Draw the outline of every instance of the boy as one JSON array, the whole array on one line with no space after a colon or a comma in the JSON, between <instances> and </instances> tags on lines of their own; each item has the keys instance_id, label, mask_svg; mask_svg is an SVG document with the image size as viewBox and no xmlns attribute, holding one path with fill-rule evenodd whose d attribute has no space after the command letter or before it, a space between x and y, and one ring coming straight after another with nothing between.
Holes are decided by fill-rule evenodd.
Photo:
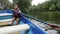
<instances>
[{"instance_id":1,"label":"boy","mask_svg":"<svg viewBox=\"0 0 60 34\"><path fill-rule=\"evenodd\" d=\"M18 5L14 5L13 14L12 25L14 25L14 21L16 20L16 26L18 23L20 18L20 14L21 12L18 7Z\"/></svg>"}]
</instances>

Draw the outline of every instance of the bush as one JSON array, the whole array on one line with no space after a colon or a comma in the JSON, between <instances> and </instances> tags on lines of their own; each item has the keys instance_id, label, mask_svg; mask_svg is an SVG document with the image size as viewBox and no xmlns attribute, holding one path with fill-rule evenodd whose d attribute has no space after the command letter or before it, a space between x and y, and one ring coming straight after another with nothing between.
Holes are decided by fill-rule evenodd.
<instances>
[{"instance_id":1,"label":"bush","mask_svg":"<svg viewBox=\"0 0 60 34\"><path fill-rule=\"evenodd\" d=\"M32 16L45 21L50 21L57 24L60 24L59 21L60 23L60 12L37 12L39 13L35 12L33 13L29 13L31 16L32 14Z\"/></svg>"}]
</instances>

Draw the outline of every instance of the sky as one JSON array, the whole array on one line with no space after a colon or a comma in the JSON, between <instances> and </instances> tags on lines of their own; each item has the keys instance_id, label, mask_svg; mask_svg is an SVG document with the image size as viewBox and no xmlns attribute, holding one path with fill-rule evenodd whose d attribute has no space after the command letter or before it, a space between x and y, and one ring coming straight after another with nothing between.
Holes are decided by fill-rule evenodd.
<instances>
[{"instance_id":1,"label":"sky","mask_svg":"<svg viewBox=\"0 0 60 34\"><path fill-rule=\"evenodd\" d=\"M40 4L48 0L33 0L32 3L32 5L36 5L40 3ZM13 3L13 0L8 0L12 3Z\"/></svg>"},{"instance_id":2,"label":"sky","mask_svg":"<svg viewBox=\"0 0 60 34\"><path fill-rule=\"evenodd\" d=\"M48 0L33 0L32 3L32 5L36 5L40 3L40 4Z\"/></svg>"},{"instance_id":3,"label":"sky","mask_svg":"<svg viewBox=\"0 0 60 34\"><path fill-rule=\"evenodd\" d=\"M12 3L13 3L13 0L8 0Z\"/></svg>"}]
</instances>

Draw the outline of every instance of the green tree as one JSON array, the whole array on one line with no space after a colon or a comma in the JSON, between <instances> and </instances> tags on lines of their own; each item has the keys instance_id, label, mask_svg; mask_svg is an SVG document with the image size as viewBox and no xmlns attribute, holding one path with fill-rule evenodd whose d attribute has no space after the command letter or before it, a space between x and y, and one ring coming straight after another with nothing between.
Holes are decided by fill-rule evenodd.
<instances>
[{"instance_id":1,"label":"green tree","mask_svg":"<svg viewBox=\"0 0 60 34\"><path fill-rule=\"evenodd\" d=\"M23 13L27 13L28 10L30 5L31 5L31 1L33 0L18 0L18 5L21 10Z\"/></svg>"}]
</instances>

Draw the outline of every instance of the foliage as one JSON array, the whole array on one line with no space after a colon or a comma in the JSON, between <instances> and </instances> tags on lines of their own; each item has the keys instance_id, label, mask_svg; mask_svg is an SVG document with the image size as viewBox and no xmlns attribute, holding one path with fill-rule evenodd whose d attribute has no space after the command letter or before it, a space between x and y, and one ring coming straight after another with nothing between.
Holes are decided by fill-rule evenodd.
<instances>
[{"instance_id":1,"label":"foliage","mask_svg":"<svg viewBox=\"0 0 60 34\"><path fill-rule=\"evenodd\" d=\"M28 10L30 5L31 5L31 1L33 0L18 0L18 5L21 10L23 13L27 13Z\"/></svg>"},{"instance_id":2,"label":"foliage","mask_svg":"<svg viewBox=\"0 0 60 34\"><path fill-rule=\"evenodd\" d=\"M40 19L46 21L50 21L55 23L59 23L60 21L59 22L60 18L59 19L60 15L60 0L53 0L47 1L41 4L31 6L31 1L33 0L18 0L18 5L22 12L25 13L26 13L32 16Z\"/></svg>"}]
</instances>

